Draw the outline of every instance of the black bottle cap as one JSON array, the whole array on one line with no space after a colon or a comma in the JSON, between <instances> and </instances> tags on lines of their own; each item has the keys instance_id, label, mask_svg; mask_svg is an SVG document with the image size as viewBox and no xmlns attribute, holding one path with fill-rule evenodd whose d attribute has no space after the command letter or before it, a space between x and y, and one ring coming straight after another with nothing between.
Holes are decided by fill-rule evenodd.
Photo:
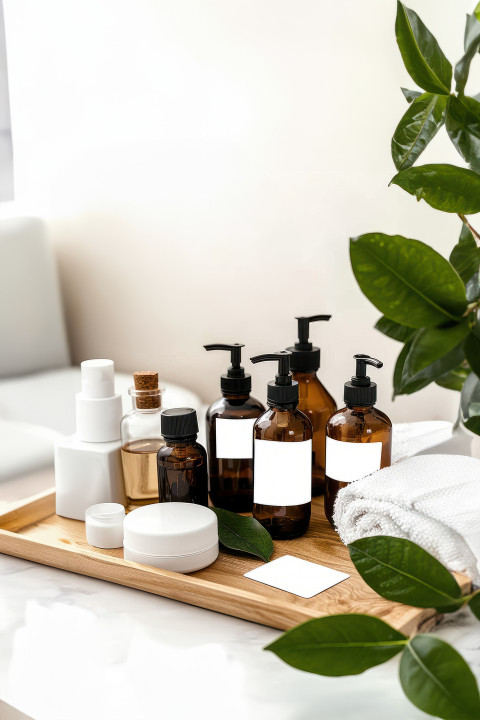
<instances>
[{"instance_id":1,"label":"black bottle cap","mask_svg":"<svg viewBox=\"0 0 480 720\"><path fill-rule=\"evenodd\" d=\"M291 351L279 351L274 353L259 355L251 358L251 362L254 363L273 360L278 362L278 372L275 377L275 381L268 382L267 391L267 398L268 402L274 405L283 405L298 404L299 397L298 382L292 380L292 374L290 371L290 365Z\"/></svg>"},{"instance_id":2,"label":"black bottle cap","mask_svg":"<svg viewBox=\"0 0 480 720\"><path fill-rule=\"evenodd\" d=\"M245 345L236 343L234 344L215 344L203 345L207 351L216 350L225 350L231 352L231 364L228 369L226 374L221 375L221 388L222 392L234 394L249 394L251 390L251 376L245 373L244 369L241 365L241 349Z\"/></svg>"},{"instance_id":3,"label":"black bottle cap","mask_svg":"<svg viewBox=\"0 0 480 720\"><path fill-rule=\"evenodd\" d=\"M350 382L346 382L344 386L344 400L346 404L365 406L372 406L376 403L377 397L377 386L366 374L367 364L377 368L383 367L383 363L367 355L361 354L357 354L353 356L356 361L356 374L352 377Z\"/></svg>"},{"instance_id":4,"label":"black bottle cap","mask_svg":"<svg viewBox=\"0 0 480 720\"><path fill-rule=\"evenodd\" d=\"M164 410L161 416L161 432L163 437L167 440L181 439L196 435L198 432L198 426L197 415L195 409L189 408L176 408Z\"/></svg>"},{"instance_id":5,"label":"black bottle cap","mask_svg":"<svg viewBox=\"0 0 480 720\"><path fill-rule=\"evenodd\" d=\"M312 345L309 339L309 328L310 322L323 321L329 321L332 315L315 315L313 316L302 316L296 317L298 324L298 342L293 346L286 349L292 353L290 365L292 370L297 371L317 371L320 366L320 348Z\"/></svg>"}]
</instances>

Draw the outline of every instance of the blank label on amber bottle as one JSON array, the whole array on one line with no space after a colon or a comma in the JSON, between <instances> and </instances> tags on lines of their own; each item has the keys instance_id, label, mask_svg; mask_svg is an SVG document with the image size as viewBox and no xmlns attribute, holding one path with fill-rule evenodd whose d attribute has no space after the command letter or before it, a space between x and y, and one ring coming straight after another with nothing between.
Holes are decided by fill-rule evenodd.
<instances>
[{"instance_id":1,"label":"blank label on amber bottle","mask_svg":"<svg viewBox=\"0 0 480 720\"><path fill-rule=\"evenodd\" d=\"M357 442L339 441L328 437L326 439L326 475L330 478L342 482L351 482L362 478L380 469L381 464L382 442L366 442L368 443Z\"/></svg>"},{"instance_id":2,"label":"blank label on amber bottle","mask_svg":"<svg viewBox=\"0 0 480 720\"><path fill-rule=\"evenodd\" d=\"M253 456L253 428L256 418L246 419L223 419L217 418L215 422L216 434L216 457L219 459L251 459Z\"/></svg>"},{"instance_id":3,"label":"blank label on amber bottle","mask_svg":"<svg viewBox=\"0 0 480 720\"><path fill-rule=\"evenodd\" d=\"M254 444L254 503L273 506L289 506L302 505L310 502L312 494L312 440L296 442L280 442L255 439Z\"/></svg>"}]
</instances>

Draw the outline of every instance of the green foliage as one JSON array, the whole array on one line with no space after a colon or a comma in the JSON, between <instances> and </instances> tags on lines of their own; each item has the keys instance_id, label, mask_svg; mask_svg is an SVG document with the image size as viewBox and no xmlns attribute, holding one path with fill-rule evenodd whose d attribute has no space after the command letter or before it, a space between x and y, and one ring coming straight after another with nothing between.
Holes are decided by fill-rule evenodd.
<instances>
[{"instance_id":1,"label":"green foliage","mask_svg":"<svg viewBox=\"0 0 480 720\"><path fill-rule=\"evenodd\" d=\"M212 507L213 512L217 515L220 543L228 549L246 553L256 556L267 562L270 558L273 552L273 544L271 536L268 532L258 521L251 517L245 517L229 511Z\"/></svg>"},{"instance_id":2,"label":"green foliage","mask_svg":"<svg viewBox=\"0 0 480 720\"><path fill-rule=\"evenodd\" d=\"M393 376L394 396L416 392L433 382L446 389L461 390L472 370L480 379L480 329L476 323L480 308L480 237L465 216L480 213L480 94L470 96L465 94L471 66L480 53L480 3L466 19L463 55L455 67L455 91L452 91L452 67L432 33L413 10L398 1L395 30L399 49L407 71L422 91L401 88L409 106L394 131L391 146L392 156L397 172L391 182L436 210L458 214L462 222L460 238L453 248L448 261L424 243L397 235L389 236L379 233L368 233L350 241L350 254L353 272L364 294L384 314L375 327L385 335L403 344L396 363ZM444 124L453 145L470 168L446 164L415 165L418 158ZM467 404L466 426L480 435L480 413L468 412Z\"/></svg>"},{"instance_id":3,"label":"green foliage","mask_svg":"<svg viewBox=\"0 0 480 720\"><path fill-rule=\"evenodd\" d=\"M480 620L480 590L474 593L473 593L470 599L468 604L472 612L476 618Z\"/></svg>"}]
</instances>

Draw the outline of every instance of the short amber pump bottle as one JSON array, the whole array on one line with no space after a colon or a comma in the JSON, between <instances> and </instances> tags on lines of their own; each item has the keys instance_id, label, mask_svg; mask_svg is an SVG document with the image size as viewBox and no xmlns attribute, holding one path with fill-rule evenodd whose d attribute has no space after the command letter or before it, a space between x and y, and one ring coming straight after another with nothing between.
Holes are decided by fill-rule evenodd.
<instances>
[{"instance_id":1,"label":"short amber pump bottle","mask_svg":"<svg viewBox=\"0 0 480 720\"><path fill-rule=\"evenodd\" d=\"M256 421L254 427L254 498L253 515L269 532L274 539L290 539L303 535L309 527L311 510L312 474L312 423L298 408L298 383L292 379L289 350L251 357L252 362L274 361L278 363L278 371L274 381L268 382L267 397L268 408Z\"/></svg>"},{"instance_id":2,"label":"short amber pump bottle","mask_svg":"<svg viewBox=\"0 0 480 720\"><path fill-rule=\"evenodd\" d=\"M221 388L222 396L209 407L206 415L207 433L207 444L210 480L210 496L213 504L217 507L235 512L251 512L253 503L253 426L256 420L265 410L264 405L250 395L251 387L251 376L245 372L241 364L241 354L242 344L210 344L204 346L207 351L218 350L228 351L231 355L231 364L226 374L221 375Z\"/></svg>"},{"instance_id":3,"label":"short amber pump bottle","mask_svg":"<svg viewBox=\"0 0 480 720\"><path fill-rule=\"evenodd\" d=\"M298 382L299 392L299 401L298 408L311 420L313 428L312 487L312 495L319 495L324 492L325 474L325 446L326 424L329 417L336 411L337 407L333 398L318 378L317 373L320 366L320 348L312 345L309 339L310 329L310 323L330 320L331 315L296 316L298 324L298 341L292 346L286 349L292 352L290 364L294 380Z\"/></svg>"},{"instance_id":4,"label":"short amber pump bottle","mask_svg":"<svg viewBox=\"0 0 480 720\"><path fill-rule=\"evenodd\" d=\"M346 407L333 414L326 425L326 472L325 495L325 514L330 523L334 527L333 515L334 505L338 491L349 483L364 477L391 464L391 451L392 425L390 419L382 412L374 407L377 397L377 386L366 374L367 364L380 369L384 363L367 355L358 354L353 356L356 361L356 374L344 386L344 399Z\"/></svg>"}]
</instances>

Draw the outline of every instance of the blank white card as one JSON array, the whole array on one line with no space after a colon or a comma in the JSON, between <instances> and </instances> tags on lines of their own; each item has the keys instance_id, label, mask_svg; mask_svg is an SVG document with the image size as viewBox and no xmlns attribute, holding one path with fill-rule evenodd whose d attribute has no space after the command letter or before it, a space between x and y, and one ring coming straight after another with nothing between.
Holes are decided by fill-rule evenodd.
<instances>
[{"instance_id":1,"label":"blank white card","mask_svg":"<svg viewBox=\"0 0 480 720\"><path fill-rule=\"evenodd\" d=\"M350 577L349 575L324 566L289 555L285 555L273 561L260 566L244 575L248 578L305 598L310 598Z\"/></svg>"}]
</instances>

